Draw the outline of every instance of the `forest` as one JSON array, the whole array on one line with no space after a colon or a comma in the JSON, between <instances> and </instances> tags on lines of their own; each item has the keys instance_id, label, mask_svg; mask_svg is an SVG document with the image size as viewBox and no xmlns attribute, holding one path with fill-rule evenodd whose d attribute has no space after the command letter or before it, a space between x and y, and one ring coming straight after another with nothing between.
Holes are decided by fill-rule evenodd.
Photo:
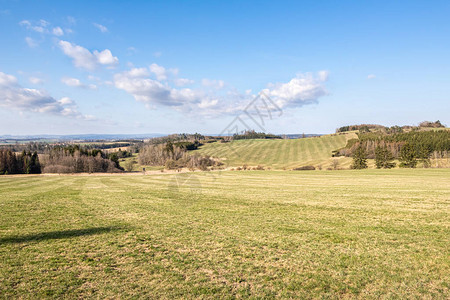
<instances>
[{"instance_id":1,"label":"forest","mask_svg":"<svg viewBox=\"0 0 450 300\"><path fill-rule=\"evenodd\" d=\"M0 149L0 175L15 174L41 174L41 167L38 156L37 152L32 152L34 153L24 151L20 154L17 154L7 149Z\"/></svg>"},{"instance_id":2,"label":"forest","mask_svg":"<svg viewBox=\"0 0 450 300\"><path fill-rule=\"evenodd\" d=\"M444 158L448 158L450 151L450 130L427 130L423 131L413 130L408 132L388 133L382 131L362 132L358 133L358 138L348 140L347 145L343 148L332 152L334 157L343 156L353 157L354 161L353 168L367 168L366 160L369 158L376 160L376 164L378 168L391 168L396 165L392 162L395 159L400 160L400 167L415 167L419 161L422 162L424 167L429 167L431 158L439 159Z\"/></svg>"}]
</instances>

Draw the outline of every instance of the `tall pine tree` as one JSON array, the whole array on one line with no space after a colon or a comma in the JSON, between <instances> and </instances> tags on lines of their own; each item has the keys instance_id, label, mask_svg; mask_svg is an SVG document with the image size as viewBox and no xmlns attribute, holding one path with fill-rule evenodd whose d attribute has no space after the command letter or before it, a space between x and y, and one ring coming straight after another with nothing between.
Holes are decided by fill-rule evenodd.
<instances>
[{"instance_id":1,"label":"tall pine tree","mask_svg":"<svg viewBox=\"0 0 450 300\"><path fill-rule=\"evenodd\" d=\"M387 169L394 168L396 164L393 162L394 158L391 151L385 146L384 147L378 146L377 146L375 150L375 163L377 168L383 168Z\"/></svg>"},{"instance_id":2,"label":"tall pine tree","mask_svg":"<svg viewBox=\"0 0 450 300\"><path fill-rule=\"evenodd\" d=\"M417 155L415 150L413 146L412 145L407 143L401 148L400 153L400 158L401 164L400 162L400 167L409 168L415 168L417 164Z\"/></svg>"},{"instance_id":3,"label":"tall pine tree","mask_svg":"<svg viewBox=\"0 0 450 300\"><path fill-rule=\"evenodd\" d=\"M363 169L368 168L367 161L367 154L364 148L360 145L356 150L353 156L353 163L351 167L353 169Z\"/></svg>"}]
</instances>

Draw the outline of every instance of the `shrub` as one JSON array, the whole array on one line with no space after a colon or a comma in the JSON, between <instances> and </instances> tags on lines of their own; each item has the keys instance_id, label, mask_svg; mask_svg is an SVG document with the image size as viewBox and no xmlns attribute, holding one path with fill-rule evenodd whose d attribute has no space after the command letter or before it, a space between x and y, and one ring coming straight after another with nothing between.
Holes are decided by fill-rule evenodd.
<instances>
[{"instance_id":1,"label":"shrub","mask_svg":"<svg viewBox=\"0 0 450 300\"><path fill-rule=\"evenodd\" d=\"M165 164L165 168L170 170L171 169L176 169L177 167L177 165L175 161L171 159L170 159L168 160L167 160Z\"/></svg>"},{"instance_id":2,"label":"shrub","mask_svg":"<svg viewBox=\"0 0 450 300\"><path fill-rule=\"evenodd\" d=\"M333 159L331 165L334 170L337 170L339 165L339 163L338 159Z\"/></svg>"},{"instance_id":3,"label":"shrub","mask_svg":"<svg viewBox=\"0 0 450 300\"><path fill-rule=\"evenodd\" d=\"M308 165L306 166L299 167L297 168L292 169L296 171L299 170L315 170L315 167L310 165Z\"/></svg>"},{"instance_id":4,"label":"shrub","mask_svg":"<svg viewBox=\"0 0 450 300\"><path fill-rule=\"evenodd\" d=\"M125 162L125 170L129 172L131 172L133 170L133 166L137 163L134 159L131 159Z\"/></svg>"}]
</instances>

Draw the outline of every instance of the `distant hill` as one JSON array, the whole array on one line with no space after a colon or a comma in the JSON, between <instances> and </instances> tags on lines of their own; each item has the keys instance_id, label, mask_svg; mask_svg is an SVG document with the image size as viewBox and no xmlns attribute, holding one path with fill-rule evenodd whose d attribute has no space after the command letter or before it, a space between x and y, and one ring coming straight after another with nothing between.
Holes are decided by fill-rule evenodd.
<instances>
[{"instance_id":1,"label":"distant hill","mask_svg":"<svg viewBox=\"0 0 450 300\"><path fill-rule=\"evenodd\" d=\"M205 144L198 149L193 151L221 159L228 166L234 167L245 165L254 166L261 165L275 169L290 169L307 165L321 166L324 168L330 167L333 159L331 156L332 151L345 146L348 140L357 136L354 132L347 133L335 134L297 139L265 139L237 140L225 143L218 142ZM339 159L341 166L350 166L351 159L343 157Z\"/></svg>"},{"instance_id":2,"label":"distant hill","mask_svg":"<svg viewBox=\"0 0 450 300\"><path fill-rule=\"evenodd\" d=\"M65 135L0 135L0 143L3 144L19 143L36 142L44 142L67 141L75 141L73 140L84 141L118 140L129 139L147 139L157 137L165 136L167 134L152 133L147 134L87 134Z\"/></svg>"},{"instance_id":3,"label":"distant hill","mask_svg":"<svg viewBox=\"0 0 450 300\"><path fill-rule=\"evenodd\" d=\"M437 129L441 129L447 127L438 120L434 122L429 121L425 121L421 122L418 126L407 125L399 126L398 125L389 127L377 124L367 124L349 125L338 128L336 130L337 133L341 132L356 131L364 132L375 131L381 131L387 133L397 133L407 131L416 130Z\"/></svg>"}]
</instances>

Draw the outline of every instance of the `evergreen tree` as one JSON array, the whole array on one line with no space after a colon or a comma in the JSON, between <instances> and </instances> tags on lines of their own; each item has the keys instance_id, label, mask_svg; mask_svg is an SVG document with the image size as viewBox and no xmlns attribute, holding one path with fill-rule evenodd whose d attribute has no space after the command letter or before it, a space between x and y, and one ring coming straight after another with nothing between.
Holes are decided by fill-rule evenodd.
<instances>
[{"instance_id":1,"label":"evergreen tree","mask_svg":"<svg viewBox=\"0 0 450 300\"><path fill-rule=\"evenodd\" d=\"M36 151L31 155L30 162L30 173L33 174L40 174L41 172L41 168L37 152Z\"/></svg>"},{"instance_id":2,"label":"evergreen tree","mask_svg":"<svg viewBox=\"0 0 450 300\"><path fill-rule=\"evenodd\" d=\"M353 169L364 169L368 167L367 164L367 154L364 148L360 145L356 150L353 156L353 165L350 167Z\"/></svg>"},{"instance_id":3,"label":"evergreen tree","mask_svg":"<svg viewBox=\"0 0 450 300\"><path fill-rule=\"evenodd\" d=\"M8 174L13 174L17 173L17 163L15 154L11 151L9 149L6 153L6 165Z\"/></svg>"},{"instance_id":4,"label":"evergreen tree","mask_svg":"<svg viewBox=\"0 0 450 300\"><path fill-rule=\"evenodd\" d=\"M6 151L0 149L0 175L4 174L7 170L6 163Z\"/></svg>"},{"instance_id":5,"label":"evergreen tree","mask_svg":"<svg viewBox=\"0 0 450 300\"><path fill-rule=\"evenodd\" d=\"M424 168L426 168L430 167L431 163L430 159L431 153L432 152L429 145L421 145L420 150L419 148L418 158L420 162L422 162Z\"/></svg>"},{"instance_id":6,"label":"evergreen tree","mask_svg":"<svg viewBox=\"0 0 450 300\"><path fill-rule=\"evenodd\" d=\"M377 169L382 168L389 169L395 167L395 163L393 162L394 158L391 151L385 146L384 147L378 146L377 146L375 150L375 161Z\"/></svg>"},{"instance_id":7,"label":"evergreen tree","mask_svg":"<svg viewBox=\"0 0 450 300\"><path fill-rule=\"evenodd\" d=\"M417 164L417 158L416 152L414 148L411 144L406 144L401 148L400 153L400 158L401 164L400 162L400 167L409 168L415 168Z\"/></svg>"}]
</instances>

